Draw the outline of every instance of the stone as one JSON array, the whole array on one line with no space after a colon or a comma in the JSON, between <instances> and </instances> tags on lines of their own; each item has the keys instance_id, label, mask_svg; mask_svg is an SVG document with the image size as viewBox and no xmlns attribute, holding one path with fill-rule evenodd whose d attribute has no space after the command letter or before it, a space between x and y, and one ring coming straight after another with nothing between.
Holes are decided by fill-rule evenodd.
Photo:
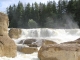
<instances>
[{"instance_id":1,"label":"stone","mask_svg":"<svg viewBox=\"0 0 80 60\"><path fill-rule=\"evenodd\" d=\"M0 12L0 58L2 56L11 57L15 57L17 53L17 47L14 41L8 36L8 32L9 20L7 15L3 13Z\"/></svg>"},{"instance_id":2,"label":"stone","mask_svg":"<svg viewBox=\"0 0 80 60\"><path fill-rule=\"evenodd\" d=\"M80 44L53 44L51 45L43 45L38 52L38 58L41 60L80 60Z\"/></svg>"},{"instance_id":3,"label":"stone","mask_svg":"<svg viewBox=\"0 0 80 60\"><path fill-rule=\"evenodd\" d=\"M20 44L25 44L29 46L30 47L40 47L42 44L43 43L39 41L41 40L33 39L24 39L22 40L21 40L17 43ZM37 42L38 41L40 42Z\"/></svg>"},{"instance_id":4,"label":"stone","mask_svg":"<svg viewBox=\"0 0 80 60\"><path fill-rule=\"evenodd\" d=\"M70 41L61 43L62 44L77 44L77 42L75 41Z\"/></svg>"},{"instance_id":5,"label":"stone","mask_svg":"<svg viewBox=\"0 0 80 60\"><path fill-rule=\"evenodd\" d=\"M25 44L29 46L30 47L39 47L43 45L56 44L58 43L55 42L50 40L44 39L25 39L21 40L17 43L20 44Z\"/></svg>"},{"instance_id":6,"label":"stone","mask_svg":"<svg viewBox=\"0 0 80 60\"><path fill-rule=\"evenodd\" d=\"M38 52L38 49L35 47L30 47L23 45L17 45L17 50L22 53L27 54L31 54L35 52Z\"/></svg>"},{"instance_id":7,"label":"stone","mask_svg":"<svg viewBox=\"0 0 80 60\"><path fill-rule=\"evenodd\" d=\"M80 44L80 38L79 38L74 41L78 44Z\"/></svg>"},{"instance_id":8,"label":"stone","mask_svg":"<svg viewBox=\"0 0 80 60\"><path fill-rule=\"evenodd\" d=\"M31 43L36 42L36 39L24 39L20 41L19 40L18 44L33 44Z\"/></svg>"},{"instance_id":9,"label":"stone","mask_svg":"<svg viewBox=\"0 0 80 60\"><path fill-rule=\"evenodd\" d=\"M10 38L18 39L21 35L22 32L21 29L17 28L19 29L15 28L11 28L9 31L9 34Z\"/></svg>"},{"instance_id":10,"label":"stone","mask_svg":"<svg viewBox=\"0 0 80 60\"><path fill-rule=\"evenodd\" d=\"M26 44L30 47L38 47L38 45L36 44Z\"/></svg>"},{"instance_id":11,"label":"stone","mask_svg":"<svg viewBox=\"0 0 80 60\"><path fill-rule=\"evenodd\" d=\"M14 41L8 36L0 36L0 56L13 57L15 57L17 52L17 47Z\"/></svg>"},{"instance_id":12,"label":"stone","mask_svg":"<svg viewBox=\"0 0 80 60\"><path fill-rule=\"evenodd\" d=\"M58 44L56 42L49 40L41 40L43 41L42 44L45 45L54 44Z\"/></svg>"},{"instance_id":13,"label":"stone","mask_svg":"<svg viewBox=\"0 0 80 60\"><path fill-rule=\"evenodd\" d=\"M8 16L5 14L0 12L0 36L7 35L8 35L8 31L9 21Z\"/></svg>"}]
</instances>

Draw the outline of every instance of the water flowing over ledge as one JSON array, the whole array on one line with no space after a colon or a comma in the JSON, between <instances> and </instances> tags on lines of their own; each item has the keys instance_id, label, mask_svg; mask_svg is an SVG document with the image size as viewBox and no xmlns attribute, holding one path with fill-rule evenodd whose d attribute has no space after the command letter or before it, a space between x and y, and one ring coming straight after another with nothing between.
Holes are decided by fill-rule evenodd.
<instances>
[{"instance_id":1,"label":"water flowing over ledge","mask_svg":"<svg viewBox=\"0 0 80 60\"><path fill-rule=\"evenodd\" d=\"M67 41L71 41L75 40L80 37L80 29L54 29L44 28L40 28L38 29L21 29L22 31L21 38L20 36L19 40L22 39L32 39L30 38L35 39L46 39L54 41L58 43L67 42Z\"/></svg>"},{"instance_id":2,"label":"water flowing over ledge","mask_svg":"<svg viewBox=\"0 0 80 60\"><path fill-rule=\"evenodd\" d=\"M13 39L15 42L16 43L21 40L24 39L35 39L33 38L40 39L48 39L52 41L54 41L58 43L66 42L69 41L73 41L79 38L80 38L80 29L54 29L44 28L40 28L38 29L21 29L22 31L21 37L17 39ZM0 57L0 60L15 60L13 59L18 60L39 60L37 56L37 53L29 54L23 54L19 52L17 52L17 56L14 58ZM40 42L39 39L38 42ZM39 47L38 48L39 50Z\"/></svg>"}]
</instances>

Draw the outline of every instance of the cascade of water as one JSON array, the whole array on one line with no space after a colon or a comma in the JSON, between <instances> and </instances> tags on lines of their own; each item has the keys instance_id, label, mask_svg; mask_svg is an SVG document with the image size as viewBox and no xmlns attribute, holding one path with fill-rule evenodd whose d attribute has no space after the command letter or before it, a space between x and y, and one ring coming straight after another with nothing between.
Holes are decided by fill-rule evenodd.
<instances>
[{"instance_id":1,"label":"cascade of water","mask_svg":"<svg viewBox=\"0 0 80 60\"><path fill-rule=\"evenodd\" d=\"M33 37L37 39L36 43L39 45L41 45L37 43L42 41L39 39L48 39L56 42L59 43L68 41L75 40L78 38L80 38L80 29L50 29L48 28L44 29L46 28L42 29L44 28L40 28L38 29L21 29L22 31L21 37L17 40L14 41L19 41L23 39L25 40L26 39L30 39L31 38L32 40ZM23 54L18 52L17 57L13 58L1 57L0 56L0 60L39 60L37 56L38 54L37 53L29 54ZM45 36L44 37L44 35L45 35ZM23 43L24 43L24 42L23 41Z\"/></svg>"},{"instance_id":2,"label":"cascade of water","mask_svg":"<svg viewBox=\"0 0 80 60\"><path fill-rule=\"evenodd\" d=\"M40 37L51 37L52 35L51 29L50 31L47 27L46 29L41 29L40 33Z\"/></svg>"},{"instance_id":3,"label":"cascade of water","mask_svg":"<svg viewBox=\"0 0 80 60\"><path fill-rule=\"evenodd\" d=\"M22 36L18 39L34 39L32 38L37 39L37 43L38 41L41 42L38 40L45 39L46 39L54 41L59 43L68 41L72 41L80 37L80 29L54 29L44 28L41 28L37 29L22 29ZM24 44L24 41L23 42Z\"/></svg>"},{"instance_id":4,"label":"cascade of water","mask_svg":"<svg viewBox=\"0 0 80 60\"><path fill-rule=\"evenodd\" d=\"M29 29L28 32L28 37L33 37L31 38L38 37L38 34L37 29Z\"/></svg>"}]
</instances>

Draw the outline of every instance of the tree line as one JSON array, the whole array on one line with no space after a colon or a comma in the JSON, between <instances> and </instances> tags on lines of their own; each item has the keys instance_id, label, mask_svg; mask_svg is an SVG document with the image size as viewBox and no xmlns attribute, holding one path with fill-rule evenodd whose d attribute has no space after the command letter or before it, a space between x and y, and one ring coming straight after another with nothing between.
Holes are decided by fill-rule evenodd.
<instances>
[{"instance_id":1,"label":"tree line","mask_svg":"<svg viewBox=\"0 0 80 60\"><path fill-rule=\"evenodd\" d=\"M65 1L63 0L59 0L57 4L55 1L48 1L47 4L43 3L39 2L41 3L34 2L36 3L29 4L31 3L23 4L23 3L19 1L18 4L18 5L13 4L15 5L9 5L11 6L7 7L7 11L6 9L10 22L8 23L10 24L9 27L12 28L45 28L43 27L50 28L61 28L66 27L66 28L70 27L66 25L70 25L68 23L69 20L69 23L71 19L72 21L77 23L80 28L80 0L68 0L70 1L66 0Z\"/></svg>"}]
</instances>

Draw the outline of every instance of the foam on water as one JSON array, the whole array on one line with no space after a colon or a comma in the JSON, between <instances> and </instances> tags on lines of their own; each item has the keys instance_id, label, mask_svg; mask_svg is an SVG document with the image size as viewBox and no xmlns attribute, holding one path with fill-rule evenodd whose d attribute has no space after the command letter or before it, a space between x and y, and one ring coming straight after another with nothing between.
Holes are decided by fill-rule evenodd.
<instances>
[{"instance_id":1,"label":"foam on water","mask_svg":"<svg viewBox=\"0 0 80 60\"><path fill-rule=\"evenodd\" d=\"M79 38L80 36L80 29L54 29L42 28L44 29L38 28L40 29L21 29L22 31L21 37L17 39L12 39L15 41L16 45L20 40L25 39L35 38L38 39L46 39L54 41L58 43L66 42L69 41L73 41ZM37 56L38 53L28 54L23 54L19 52L17 52L17 56L14 58L0 57L0 60L39 60ZM40 48L39 46L38 50ZM40 41L39 40L39 42L40 42Z\"/></svg>"},{"instance_id":2,"label":"foam on water","mask_svg":"<svg viewBox=\"0 0 80 60\"><path fill-rule=\"evenodd\" d=\"M37 53L29 54L23 54L19 52L17 52L17 56L14 58L10 58L3 56L5 57L0 57L0 60L39 60L37 56Z\"/></svg>"},{"instance_id":3,"label":"foam on water","mask_svg":"<svg viewBox=\"0 0 80 60\"><path fill-rule=\"evenodd\" d=\"M58 43L67 42L67 41L71 41L75 40L80 37L80 29L56 29L42 28L43 29L40 28L38 29L22 29L22 33L20 38L17 40L15 41L17 42L23 39L32 39L30 38L35 39L39 39L37 40L42 39L46 39L54 41ZM40 42L40 41L39 40L39 42Z\"/></svg>"}]
</instances>

